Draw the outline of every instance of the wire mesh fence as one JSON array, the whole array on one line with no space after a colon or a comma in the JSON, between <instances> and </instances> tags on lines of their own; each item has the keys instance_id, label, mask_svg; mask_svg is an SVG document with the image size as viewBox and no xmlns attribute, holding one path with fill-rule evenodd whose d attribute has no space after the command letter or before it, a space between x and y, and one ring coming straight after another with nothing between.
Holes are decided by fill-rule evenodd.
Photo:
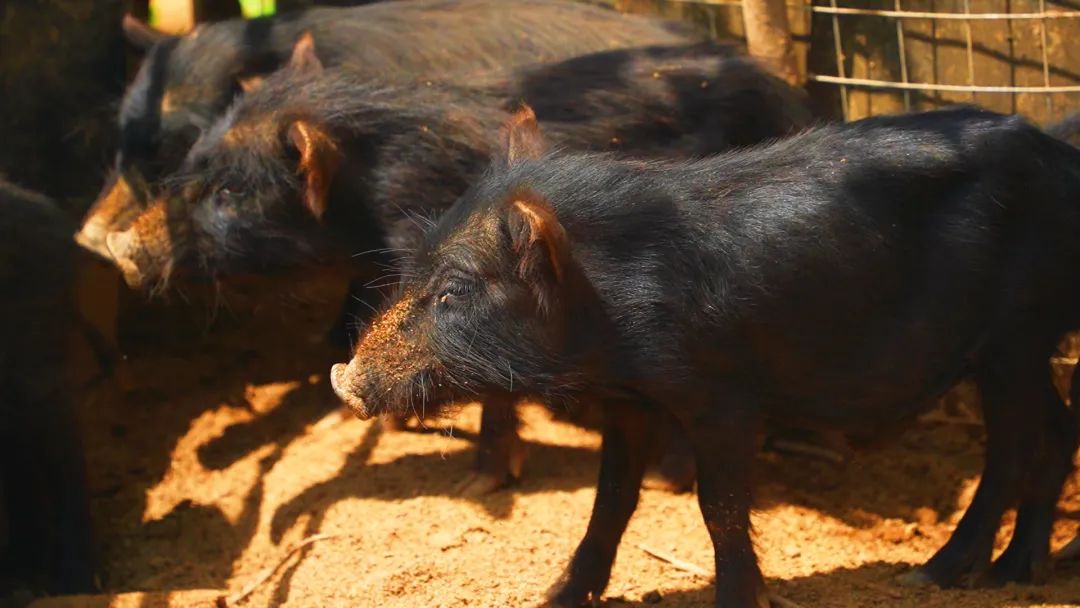
<instances>
[{"instance_id":1,"label":"wire mesh fence","mask_svg":"<svg viewBox=\"0 0 1080 608\"><path fill-rule=\"evenodd\" d=\"M813 95L832 104L846 120L903 110L924 109L955 103L975 103L1001 112L1018 112L1044 123L1080 107L1080 0L788 0L789 19L800 58L799 69ZM741 0L610 0L618 8L635 12L648 12L693 21L716 37L741 37Z\"/></svg>"}]
</instances>

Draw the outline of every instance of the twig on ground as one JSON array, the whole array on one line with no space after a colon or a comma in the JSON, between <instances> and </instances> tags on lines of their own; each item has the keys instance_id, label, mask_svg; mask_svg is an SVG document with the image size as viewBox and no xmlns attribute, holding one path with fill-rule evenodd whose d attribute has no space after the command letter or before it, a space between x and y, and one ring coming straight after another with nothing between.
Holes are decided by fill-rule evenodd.
<instances>
[{"instance_id":1,"label":"twig on ground","mask_svg":"<svg viewBox=\"0 0 1080 608\"><path fill-rule=\"evenodd\" d=\"M714 577L709 571L693 563L678 558L670 554L660 551L639 543L637 547L650 556L666 563L679 570L713 581ZM772 592L771 592L768 595L769 600L772 604L781 608L805 608L801 605Z\"/></svg>"},{"instance_id":2,"label":"twig on ground","mask_svg":"<svg viewBox=\"0 0 1080 608\"><path fill-rule=\"evenodd\" d=\"M288 550L284 556L276 563L262 570L246 585L238 592L228 597L224 596L218 597L217 608L229 608L242 602L255 592L257 588L270 579L290 558L301 550L317 542L325 540L348 537L346 534L317 534L306 538Z\"/></svg>"},{"instance_id":3,"label":"twig on ground","mask_svg":"<svg viewBox=\"0 0 1080 608\"><path fill-rule=\"evenodd\" d=\"M643 544L638 544L637 547L647 554L680 570L686 572L711 580L713 579L712 573L697 565L649 547Z\"/></svg>"}]
</instances>

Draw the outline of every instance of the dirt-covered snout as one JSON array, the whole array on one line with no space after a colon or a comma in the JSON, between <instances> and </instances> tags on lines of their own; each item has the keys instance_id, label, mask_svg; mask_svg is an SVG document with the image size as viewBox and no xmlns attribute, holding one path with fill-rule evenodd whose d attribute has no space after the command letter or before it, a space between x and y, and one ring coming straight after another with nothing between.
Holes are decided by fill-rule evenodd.
<instances>
[{"instance_id":1,"label":"dirt-covered snout","mask_svg":"<svg viewBox=\"0 0 1080 608\"><path fill-rule=\"evenodd\" d=\"M209 280L244 274L263 274L294 269L328 256L334 245L325 233L324 216L342 152L325 122L301 113L278 112L276 92L291 86L295 78L316 78L321 71L309 35L298 42L290 63L273 77L277 89L247 95L201 135L188 152L183 164L157 185L152 199L145 205L131 205L133 187L121 179L107 191L87 223L82 240L100 250L120 268L131 288L152 289L165 285L182 270L186 279Z\"/></svg>"},{"instance_id":2,"label":"dirt-covered snout","mask_svg":"<svg viewBox=\"0 0 1080 608\"><path fill-rule=\"evenodd\" d=\"M186 248L189 232L187 224L175 212L175 204L163 199L154 202L137 217L126 229L109 232L105 238L105 245L109 255L120 270L127 284L134 289L151 290L167 284Z\"/></svg>"},{"instance_id":3,"label":"dirt-covered snout","mask_svg":"<svg viewBox=\"0 0 1080 608\"><path fill-rule=\"evenodd\" d=\"M357 417L363 420L369 419L372 415L368 410L367 402L360 395L373 394L373 390L367 386L367 379L362 370L358 370L357 362L354 358L349 364L342 363L336 364L332 367L330 376L331 386L337 395L351 410Z\"/></svg>"},{"instance_id":4,"label":"dirt-covered snout","mask_svg":"<svg viewBox=\"0 0 1080 608\"><path fill-rule=\"evenodd\" d=\"M385 410L407 411L438 402L444 383L431 341L433 323L430 296L418 296L414 291L406 289L400 298L372 323L357 345L353 358L348 364L334 365L331 374L332 386L340 398L361 418L366 419Z\"/></svg>"},{"instance_id":5,"label":"dirt-covered snout","mask_svg":"<svg viewBox=\"0 0 1080 608\"><path fill-rule=\"evenodd\" d=\"M94 204L90 208L85 217L83 223L75 237L76 242L85 249L109 260L112 256L105 241L109 233L126 229L138 216L143 209L143 197L138 196L147 188L132 170L126 174L117 172L110 176Z\"/></svg>"}]
</instances>

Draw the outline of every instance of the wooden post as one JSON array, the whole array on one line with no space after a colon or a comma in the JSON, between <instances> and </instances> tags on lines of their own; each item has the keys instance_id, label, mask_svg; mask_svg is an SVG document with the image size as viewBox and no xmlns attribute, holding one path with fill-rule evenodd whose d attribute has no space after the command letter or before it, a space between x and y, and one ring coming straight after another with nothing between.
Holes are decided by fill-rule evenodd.
<instances>
[{"instance_id":1,"label":"wooden post","mask_svg":"<svg viewBox=\"0 0 1080 608\"><path fill-rule=\"evenodd\" d=\"M162 31L172 34L182 35L192 30L195 24L194 6L191 0L150 0L151 9L154 14L155 20L154 27Z\"/></svg>"},{"instance_id":2,"label":"wooden post","mask_svg":"<svg viewBox=\"0 0 1080 608\"><path fill-rule=\"evenodd\" d=\"M156 20L153 27L169 33L181 35L190 32L197 23L218 21L243 16L239 4L236 0L149 0L153 7Z\"/></svg>"},{"instance_id":3,"label":"wooden post","mask_svg":"<svg viewBox=\"0 0 1080 608\"><path fill-rule=\"evenodd\" d=\"M785 0L743 0L743 13L749 53L753 56L761 60L779 76L791 84L798 85L799 81L797 66L788 20Z\"/></svg>"}]
</instances>

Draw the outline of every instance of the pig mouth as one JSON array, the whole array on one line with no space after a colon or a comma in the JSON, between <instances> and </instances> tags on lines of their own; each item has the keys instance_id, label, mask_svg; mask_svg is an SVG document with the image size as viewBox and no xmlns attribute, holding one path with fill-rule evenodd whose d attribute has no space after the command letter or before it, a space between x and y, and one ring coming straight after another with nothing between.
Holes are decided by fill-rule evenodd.
<instances>
[{"instance_id":1,"label":"pig mouth","mask_svg":"<svg viewBox=\"0 0 1080 608\"><path fill-rule=\"evenodd\" d=\"M362 420L367 420L374 416L374 412L370 411L365 401L354 392L348 379L349 375L349 366L345 364L340 363L333 366L330 373L330 380L332 388L336 394L352 411L354 415Z\"/></svg>"}]
</instances>

